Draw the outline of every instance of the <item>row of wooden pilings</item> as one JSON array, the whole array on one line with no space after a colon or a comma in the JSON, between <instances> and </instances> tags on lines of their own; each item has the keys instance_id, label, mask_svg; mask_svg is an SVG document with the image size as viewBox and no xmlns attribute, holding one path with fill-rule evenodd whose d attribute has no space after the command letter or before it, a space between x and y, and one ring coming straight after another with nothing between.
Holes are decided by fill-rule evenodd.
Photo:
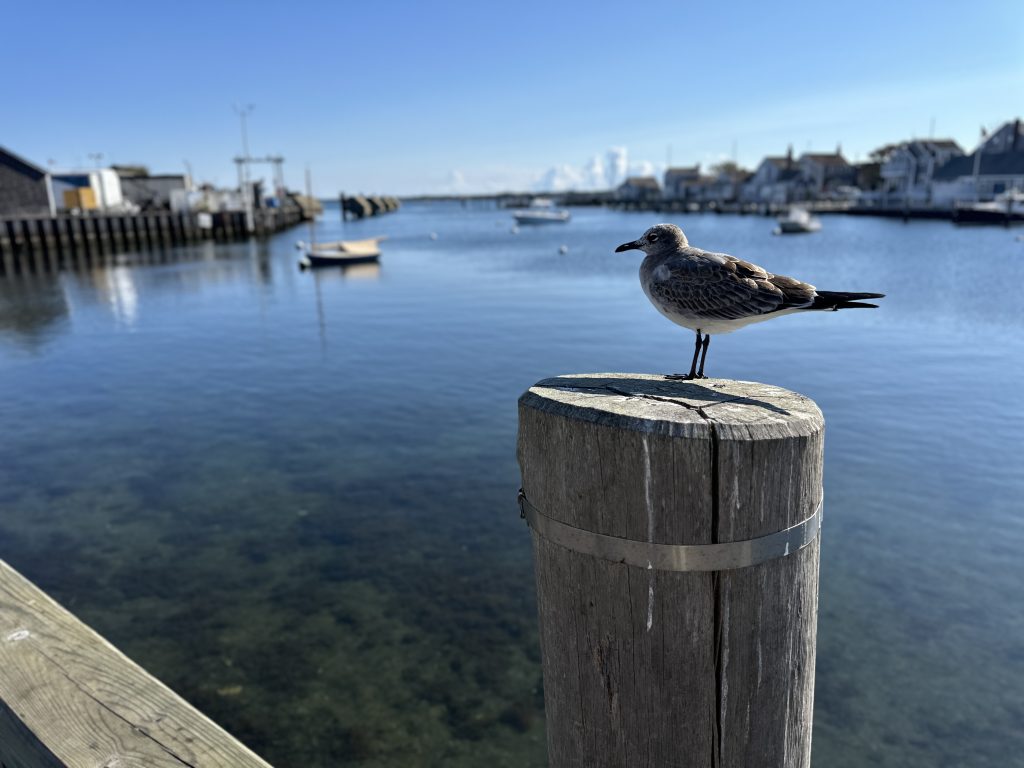
<instances>
[{"instance_id":1,"label":"row of wooden pilings","mask_svg":"<svg viewBox=\"0 0 1024 768\"><path fill-rule=\"evenodd\" d=\"M364 196L360 195L350 196L341 193L339 197L342 219L359 219L391 212L397 211L401 204L398 198L390 196Z\"/></svg>"},{"instance_id":2,"label":"row of wooden pilings","mask_svg":"<svg viewBox=\"0 0 1024 768\"><path fill-rule=\"evenodd\" d=\"M9 218L0 218L0 272L10 274L28 271L54 270L81 257L93 257L135 250L149 250L189 244L207 240L225 241L249 237L244 212L229 211L206 214L160 212L136 214ZM252 235L259 237L268 235L299 223L302 219L301 209L290 207L257 211L254 218L255 230ZM210 217L203 222L202 216Z\"/></svg>"}]
</instances>

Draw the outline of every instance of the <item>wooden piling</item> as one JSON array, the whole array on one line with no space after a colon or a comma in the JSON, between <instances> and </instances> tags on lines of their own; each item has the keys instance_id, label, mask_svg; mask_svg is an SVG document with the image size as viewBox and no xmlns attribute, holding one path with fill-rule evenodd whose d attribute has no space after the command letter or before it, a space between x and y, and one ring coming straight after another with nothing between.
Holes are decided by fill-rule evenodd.
<instances>
[{"instance_id":1,"label":"wooden piling","mask_svg":"<svg viewBox=\"0 0 1024 768\"><path fill-rule=\"evenodd\" d=\"M9 232L9 222L0 218L0 256L6 257L9 256L13 257L14 247Z\"/></svg>"},{"instance_id":2,"label":"wooden piling","mask_svg":"<svg viewBox=\"0 0 1024 768\"><path fill-rule=\"evenodd\" d=\"M518 454L523 478L522 509L532 524L543 664L549 764L552 768L737 767L807 768L810 764L817 602L823 431L822 415L811 399L768 385L720 380L680 382L639 374L563 376L542 381L521 396Z\"/></svg>"},{"instance_id":3,"label":"wooden piling","mask_svg":"<svg viewBox=\"0 0 1024 768\"><path fill-rule=\"evenodd\" d=\"M35 219L24 219L22 222L24 241L28 250L38 250L42 248L42 242L37 228Z\"/></svg>"}]
</instances>

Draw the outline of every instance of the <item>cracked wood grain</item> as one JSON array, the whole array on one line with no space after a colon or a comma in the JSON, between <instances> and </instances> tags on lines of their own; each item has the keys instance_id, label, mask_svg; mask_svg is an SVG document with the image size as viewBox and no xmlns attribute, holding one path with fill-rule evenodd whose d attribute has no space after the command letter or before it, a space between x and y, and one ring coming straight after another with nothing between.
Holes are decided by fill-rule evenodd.
<instances>
[{"instance_id":1,"label":"cracked wood grain","mask_svg":"<svg viewBox=\"0 0 1024 768\"><path fill-rule=\"evenodd\" d=\"M7 565L0 560L0 761L9 768L266 768L270 766L98 635Z\"/></svg>"},{"instance_id":2,"label":"cracked wood grain","mask_svg":"<svg viewBox=\"0 0 1024 768\"><path fill-rule=\"evenodd\" d=\"M631 768L772 766L806 768L810 763L819 541L790 556L743 569L713 573L653 571L601 560L560 547L533 534L551 768ZM704 544L754 538L784 529L812 514L821 496L823 419L815 403L797 394L763 384L717 380L682 382L641 374L588 374L544 379L521 396L518 454L526 494L534 506L560 522L607 535L666 544Z\"/></svg>"}]
</instances>

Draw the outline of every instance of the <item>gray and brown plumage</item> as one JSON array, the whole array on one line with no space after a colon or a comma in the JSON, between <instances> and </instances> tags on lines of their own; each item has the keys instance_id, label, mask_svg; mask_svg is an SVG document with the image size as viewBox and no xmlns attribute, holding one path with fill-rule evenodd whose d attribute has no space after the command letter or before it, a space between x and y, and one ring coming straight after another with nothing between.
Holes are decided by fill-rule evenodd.
<instances>
[{"instance_id":1,"label":"gray and brown plumage","mask_svg":"<svg viewBox=\"0 0 1024 768\"><path fill-rule=\"evenodd\" d=\"M640 279L644 292L659 311L673 322L696 332L696 343L690 373L673 377L684 379L704 378L704 366L711 335L728 333L750 324L797 312L878 307L862 299L884 298L884 294L819 291L812 285L791 277L773 274L754 264L723 253L714 253L690 246L680 227L670 224L659 224L647 230L640 239L618 246L616 252L637 249L647 254L640 268Z\"/></svg>"}]
</instances>

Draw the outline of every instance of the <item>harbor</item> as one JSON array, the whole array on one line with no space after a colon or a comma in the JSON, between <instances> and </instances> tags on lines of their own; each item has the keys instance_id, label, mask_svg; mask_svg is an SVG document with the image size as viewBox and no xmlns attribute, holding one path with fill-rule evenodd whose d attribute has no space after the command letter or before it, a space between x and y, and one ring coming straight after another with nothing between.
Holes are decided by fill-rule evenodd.
<instances>
[{"instance_id":1,"label":"harbor","mask_svg":"<svg viewBox=\"0 0 1024 768\"><path fill-rule=\"evenodd\" d=\"M253 158L247 153L234 159L238 169L239 187L225 191L195 184L189 175L152 175L143 165L71 172L48 172L0 146L0 273L55 271L139 251L169 250L173 247L209 241L220 242L252 238L263 239L315 218L322 209L321 202L311 196L288 191L284 183L284 157ZM395 196L340 196L342 218L362 219L396 211L401 204ZM251 165L268 162L274 166L274 195L263 195L262 183L251 181Z\"/></svg>"},{"instance_id":2,"label":"harbor","mask_svg":"<svg viewBox=\"0 0 1024 768\"><path fill-rule=\"evenodd\" d=\"M388 236L380 265L301 272L296 267L301 226L260 240L184 244L160 261L92 264L51 273L5 275L0 281L1 418L8 430L0 455L3 560L270 765L421 765L424 753L452 766L544 766L546 742L530 539L516 504L516 399L546 371L678 371L688 364L693 341L645 307L635 283L638 259L612 249L647 226L649 213L577 207L570 223L510 231L513 210L479 202L406 203L392 215L342 223L338 203L329 199L317 224L318 242ZM1018 601L1021 481L1015 449L1023 424L1008 404L1024 358L1016 284L1023 261L1013 230L863 217L827 217L820 233L793 239L772 237L768 218L709 214L672 215L692 239L828 287L886 288L885 309L787 318L715 340L714 375L771 382L813 398L826 416L826 483L813 748L816 763L852 768L869 754L881 764L930 768L938 761L1012 763L1021 748L1014 712ZM994 286L985 274L961 270L967 248L983 251L1006 278ZM1002 532L998 541L962 531L966 507ZM984 430L963 430L963 403ZM956 718L961 728L947 733L929 725ZM3 637L23 628L16 617Z\"/></svg>"},{"instance_id":3,"label":"harbor","mask_svg":"<svg viewBox=\"0 0 1024 768\"><path fill-rule=\"evenodd\" d=\"M19 4L0 52L7 110L0 147L0 768L1012 768L1024 756L1024 481L1018 384L1024 373L1024 119L1019 109L1024 4L979 0L969 11L947 3L635 4L306 4L270 7L185 1L171 5Z\"/></svg>"}]
</instances>

